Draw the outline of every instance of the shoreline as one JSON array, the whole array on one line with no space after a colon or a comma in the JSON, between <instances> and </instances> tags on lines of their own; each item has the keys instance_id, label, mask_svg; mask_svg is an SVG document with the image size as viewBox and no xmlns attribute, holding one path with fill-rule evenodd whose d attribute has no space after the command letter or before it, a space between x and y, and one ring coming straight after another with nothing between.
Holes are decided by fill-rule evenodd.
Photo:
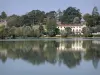
<instances>
[{"instance_id":1,"label":"shoreline","mask_svg":"<svg viewBox=\"0 0 100 75\"><path fill-rule=\"evenodd\" d=\"M2 41L28 41L41 40L46 40L44 41L49 40L100 40L100 37L65 37L67 38L59 37L39 37L41 38L29 37L31 38L27 37L29 38L22 38L10 39L0 39L0 43Z\"/></svg>"}]
</instances>

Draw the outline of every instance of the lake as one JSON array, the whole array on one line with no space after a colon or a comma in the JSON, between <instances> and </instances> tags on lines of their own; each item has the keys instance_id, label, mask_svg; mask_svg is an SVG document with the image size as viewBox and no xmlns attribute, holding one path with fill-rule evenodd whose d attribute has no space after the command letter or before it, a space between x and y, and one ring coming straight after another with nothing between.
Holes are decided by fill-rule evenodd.
<instances>
[{"instance_id":1,"label":"lake","mask_svg":"<svg viewBox=\"0 0 100 75\"><path fill-rule=\"evenodd\" d=\"M100 39L35 39L33 40L21 40L13 41L15 40L5 41L0 41L0 75L100 75Z\"/></svg>"}]
</instances>

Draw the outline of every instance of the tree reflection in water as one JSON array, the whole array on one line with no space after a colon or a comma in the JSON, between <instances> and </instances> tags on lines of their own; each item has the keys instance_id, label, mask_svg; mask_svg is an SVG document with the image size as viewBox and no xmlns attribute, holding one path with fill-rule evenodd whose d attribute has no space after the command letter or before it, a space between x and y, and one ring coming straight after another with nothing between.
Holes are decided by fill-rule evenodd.
<instances>
[{"instance_id":1,"label":"tree reflection in water","mask_svg":"<svg viewBox=\"0 0 100 75\"><path fill-rule=\"evenodd\" d=\"M65 64L67 67L72 68L76 67L76 66L80 65L81 60L84 59L86 61L92 60L94 68L97 68L99 60L100 60L100 41L87 40L86 41L81 40L73 41L52 41L48 40L50 41L42 40L39 40L35 41L20 41L12 42L14 41L8 42L0 42L0 61L1 59L3 63L6 62L7 58L10 58L14 60L19 59L20 59L30 62L28 63L32 63L34 65L38 65L45 64L45 62L47 62L51 64L56 64L57 62L61 64ZM84 55L81 54L83 53Z\"/></svg>"}]
</instances>

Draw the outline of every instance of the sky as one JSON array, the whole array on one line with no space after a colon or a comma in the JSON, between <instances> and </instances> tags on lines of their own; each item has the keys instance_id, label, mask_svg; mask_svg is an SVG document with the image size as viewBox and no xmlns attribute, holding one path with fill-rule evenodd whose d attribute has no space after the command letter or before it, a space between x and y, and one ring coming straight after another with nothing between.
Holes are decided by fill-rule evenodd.
<instances>
[{"instance_id":1,"label":"sky","mask_svg":"<svg viewBox=\"0 0 100 75\"><path fill-rule=\"evenodd\" d=\"M38 9L46 12L54 10L57 11L59 9L64 10L68 8L70 6L75 7L79 9L80 9L81 13L83 14L87 13L91 13L93 9L94 6L97 6L100 13L100 0L0 0L0 12L4 11L9 15L15 14L20 15L26 14L26 13L31 11L34 10Z\"/></svg>"}]
</instances>

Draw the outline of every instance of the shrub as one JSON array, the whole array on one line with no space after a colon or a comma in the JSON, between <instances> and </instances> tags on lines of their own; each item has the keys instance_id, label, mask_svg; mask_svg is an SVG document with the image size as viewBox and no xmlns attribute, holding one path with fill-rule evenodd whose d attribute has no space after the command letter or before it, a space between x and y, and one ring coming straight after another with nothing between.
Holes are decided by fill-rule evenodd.
<instances>
[{"instance_id":1,"label":"shrub","mask_svg":"<svg viewBox=\"0 0 100 75\"><path fill-rule=\"evenodd\" d=\"M60 33L62 37L67 37L68 36L66 32L67 31L61 31L61 33Z\"/></svg>"},{"instance_id":2,"label":"shrub","mask_svg":"<svg viewBox=\"0 0 100 75\"><path fill-rule=\"evenodd\" d=\"M56 33L53 31L49 31L51 32L48 32L48 34L51 38L52 37L56 36Z\"/></svg>"}]
</instances>

